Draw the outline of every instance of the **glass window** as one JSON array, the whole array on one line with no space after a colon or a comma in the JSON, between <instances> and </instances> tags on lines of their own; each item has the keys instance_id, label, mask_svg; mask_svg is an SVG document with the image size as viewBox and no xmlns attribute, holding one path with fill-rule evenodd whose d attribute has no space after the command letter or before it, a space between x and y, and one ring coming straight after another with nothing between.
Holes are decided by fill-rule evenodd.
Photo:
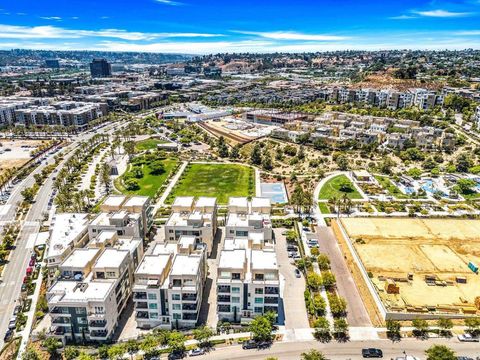
<instances>
[{"instance_id":1,"label":"glass window","mask_svg":"<svg viewBox=\"0 0 480 360\"><path fill-rule=\"evenodd\" d=\"M180 300L180 294L172 294L172 300Z\"/></svg>"},{"instance_id":2,"label":"glass window","mask_svg":"<svg viewBox=\"0 0 480 360\"><path fill-rule=\"evenodd\" d=\"M263 288L255 288L255 294L263 294Z\"/></svg>"},{"instance_id":3,"label":"glass window","mask_svg":"<svg viewBox=\"0 0 480 360\"><path fill-rule=\"evenodd\" d=\"M181 314L179 313L173 313L173 319L181 319Z\"/></svg>"},{"instance_id":4,"label":"glass window","mask_svg":"<svg viewBox=\"0 0 480 360\"><path fill-rule=\"evenodd\" d=\"M263 302L263 298L259 297L255 297L255 303L258 304L262 304Z\"/></svg>"},{"instance_id":5,"label":"glass window","mask_svg":"<svg viewBox=\"0 0 480 360\"><path fill-rule=\"evenodd\" d=\"M151 300L156 300L157 298L156 294L152 293L148 293L148 299Z\"/></svg>"},{"instance_id":6,"label":"glass window","mask_svg":"<svg viewBox=\"0 0 480 360\"><path fill-rule=\"evenodd\" d=\"M158 307L159 306L155 303L149 303L149 309L157 309Z\"/></svg>"},{"instance_id":7,"label":"glass window","mask_svg":"<svg viewBox=\"0 0 480 360\"><path fill-rule=\"evenodd\" d=\"M151 312L150 315L150 319L158 319L158 313L156 312Z\"/></svg>"},{"instance_id":8,"label":"glass window","mask_svg":"<svg viewBox=\"0 0 480 360\"><path fill-rule=\"evenodd\" d=\"M263 312L263 308L261 307L255 307L254 310L255 313L261 313Z\"/></svg>"},{"instance_id":9,"label":"glass window","mask_svg":"<svg viewBox=\"0 0 480 360\"><path fill-rule=\"evenodd\" d=\"M231 302L234 303L239 303L240 301L240 297L231 297Z\"/></svg>"},{"instance_id":10,"label":"glass window","mask_svg":"<svg viewBox=\"0 0 480 360\"><path fill-rule=\"evenodd\" d=\"M231 290L232 293L238 293L240 292L240 288L238 287L232 287Z\"/></svg>"},{"instance_id":11,"label":"glass window","mask_svg":"<svg viewBox=\"0 0 480 360\"><path fill-rule=\"evenodd\" d=\"M225 271L221 271L220 276L222 278L229 278L230 276L230 272Z\"/></svg>"},{"instance_id":12,"label":"glass window","mask_svg":"<svg viewBox=\"0 0 480 360\"><path fill-rule=\"evenodd\" d=\"M175 310L180 310L181 308L181 304L172 304L172 309Z\"/></svg>"}]
</instances>

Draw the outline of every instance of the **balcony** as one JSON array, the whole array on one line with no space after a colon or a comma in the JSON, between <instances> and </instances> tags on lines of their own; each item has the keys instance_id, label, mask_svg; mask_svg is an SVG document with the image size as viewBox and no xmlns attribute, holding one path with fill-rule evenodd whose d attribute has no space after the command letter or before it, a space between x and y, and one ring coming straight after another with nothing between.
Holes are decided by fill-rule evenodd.
<instances>
[{"instance_id":1,"label":"balcony","mask_svg":"<svg viewBox=\"0 0 480 360\"><path fill-rule=\"evenodd\" d=\"M52 328L51 329L50 333L53 335L57 336L61 336L65 335L66 331L66 328L62 326L56 326Z\"/></svg>"},{"instance_id":2,"label":"balcony","mask_svg":"<svg viewBox=\"0 0 480 360\"><path fill-rule=\"evenodd\" d=\"M218 312L223 313L229 313L231 312L230 307L230 305L221 305L221 304L217 306L217 308Z\"/></svg>"},{"instance_id":3,"label":"balcony","mask_svg":"<svg viewBox=\"0 0 480 360\"><path fill-rule=\"evenodd\" d=\"M105 313L96 313L92 312L88 314L89 319L92 320L101 320L105 319Z\"/></svg>"},{"instance_id":4,"label":"balcony","mask_svg":"<svg viewBox=\"0 0 480 360\"><path fill-rule=\"evenodd\" d=\"M52 320L52 324L54 325L71 326L71 324L69 318L61 317L59 317Z\"/></svg>"},{"instance_id":5,"label":"balcony","mask_svg":"<svg viewBox=\"0 0 480 360\"><path fill-rule=\"evenodd\" d=\"M97 338L104 339L108 336L108 332L105 330L94 330L90 331L90 338Z\"/></svg>"},{"instance_id":6,"label":"balcony","mask_svg":"<svg viewBox=\"0 0 480 360\"><path fill-rule=\"evenodd\" d=\"M55 314L61 314L70 315L68 311L68 308L60 307L53 307L50 311L50 313Z\"/></svg>"},{"instance_id":7,"label":"balcony","mask_svg":"<svg viewBox=\"0 0 480 360\"><path fill-rule=\"evenodd\" d=\"M231 291L231 290L230 286L220 285L217 288L217 292L220 293L230 293Z\"/></svg>"},{"instance_id":8,"label":"balcony","mask_svg":"<svg viewBox=\"0 0 480 360\"><path fill-rule=\"evenodd\" d=\"M196 294L182 294L182 301L196 301L197 299L197 298Z\"/></svg>"},{"instance_id":9,"label":"balcony","mask_svg":"<svg viewBox=\"0 0 480 360\"><path fill-rule=\"evenodd\" d=\"M197 319L197 314L195 313L184 313L182 317L182 320L192 321L196 321Z\"/></svg>"},{"instance_id":10,"label":"balcony","mask_svg":"<svg viewBox=\"0 0 480 360\"><path fill-rule=\"evenodd\" d=\"M277 287L265 287L265 294L270 295L278 295L279 293L279 288Z\"/></svg>"},{"instance_id":11,"label":"balcony","mask_svg":"<svg viewBox=\"0 0 480 360\"><path fill-rule=\"evenodd\" d=\"M222 303L220 302L226 303L230 303L231 301L231 297L226 295L218 295L217 298L217 302Z\"/></svg>"},{"instance_id":12,"label":"balcony","mask_svg":"<svg viewBox=\"0 0 480 360\"><path fill-rule=\"evenodd\" d=\"M146 300L147 298L147 294L144 292L135 292L133 298L135 300Z\"/></svg>"},{"instance_id":13,"label":"balcony","mask_svg":"<svg viewBox=\"0 0 480 360\"><path fill-rule=\"evenodd\" d=\"M182 306L182 310L185 311L196 311L197 309L197 305L195 304L183 304Z\"/></svg>"},{"instance_id":14,"label":"balcony","mask_svg":"<svg viewBox=\"0 0 480 360\"><path fill-rule=\"evenodd\" d=\"M147 309L148 307L148 306L147 302L136 302L135 305L135 309Z\"/></svg>"},{"instance_id":15,"label":"balcony","mask_svg":"<svg viewBox=\"0 0 480 360\"><path fill-rule=\"evenodd\" d=\"M267 304L278 304L278 297L265 297L264 299L264 303Z\"/></svg>"},{"instance_id":16,"label":"balcony","mask_svg":"<svg viewBox=\"0 0 480 360\"><path fill-rule=\"evenodd\" d=\"M264 313L271 312L278 313L278 307L274 306L264 306Z\"/></svg>"},{"instance_id":17,"label":"balcony","mask_svg":"<svg viewBox=\"0 0 480 360\"><path fill-rule=\"evenodd\" d=\"M148 319L149 317L148 312L144 311L137 311L136 316L137 319Z\"/></svg>"},{"instance_id":18,"label":"balcony","mask_svg":"<svg viewBox=\"0 0 480 360\"><path fill-rule=\"evenodd\" d=\"M89 323L89 327L92 328L105 328L107 324L107 321L105 320L98 320L96 321L90 321Z\"/></svg>"}]
</instances>

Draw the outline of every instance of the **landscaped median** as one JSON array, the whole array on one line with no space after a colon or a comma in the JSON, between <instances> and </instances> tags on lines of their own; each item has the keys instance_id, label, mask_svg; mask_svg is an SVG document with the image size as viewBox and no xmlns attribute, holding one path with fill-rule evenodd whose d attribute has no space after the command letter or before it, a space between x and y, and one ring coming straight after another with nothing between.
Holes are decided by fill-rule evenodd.
<instances>
[{"instance_id":1,"label":"landscaped median","mask_svg":"<svg viewBox=\"0 0 480 360\"><path fill-rule=\"evenodd\" d=\"M253 168L248 166L236 164L202 163L191 163L187 167L171 193L167 199L167 203L172 203L176 196L193 196L197 197L202 196L216 197L219 204L227 204L229 198L237 196L240 197L253 196L255 193L255 172Z\"/></svg>"}]
</instances>

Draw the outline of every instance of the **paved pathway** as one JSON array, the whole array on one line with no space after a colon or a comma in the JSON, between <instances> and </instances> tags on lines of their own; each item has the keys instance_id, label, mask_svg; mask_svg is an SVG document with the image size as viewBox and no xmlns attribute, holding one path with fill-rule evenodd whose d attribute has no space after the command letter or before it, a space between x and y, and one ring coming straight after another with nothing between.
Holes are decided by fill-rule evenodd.
<instances>
[{"instance_id":1,"label":"paved pathway","mask_svg":"<svg viewBox=\"0 0 480 360\"><path fill-rule=\"evenodd\" d=\"M171 192L183 173L189 163L186 161L184 161L176 173L174 177L170 179L170 182L166 188L161 196L155 204L153 214L157 214L156 213L160 207L164 205L167 198L170 193Z\"/></svg>"}]
</instances>

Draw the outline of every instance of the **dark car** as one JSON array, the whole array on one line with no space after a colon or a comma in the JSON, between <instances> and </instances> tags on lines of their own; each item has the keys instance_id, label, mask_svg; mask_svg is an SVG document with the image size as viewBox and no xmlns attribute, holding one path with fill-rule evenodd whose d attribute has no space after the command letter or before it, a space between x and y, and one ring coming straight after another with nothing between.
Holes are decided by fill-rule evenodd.
<instances>
[{"instance_id":1,"label":"dark car","mask_svg":"<svg viewBox=\"0 0 480 360\"><path fill-rule=\"evenodd\" d=\"M253 349L258 348L258 343L252 340L249 340L242 343L242 349Z\"/></svg>"},{"instance_id":2,"label":"dark car","mask_svg":"<svg viewBox=\"0 0 480 360\"><path fill-rule=\"evenodd\" d=\"M365 358L381 358L383 357L383 353L382 350L374 348L369 348L367 349L362 349L362 356Z\"/></svg>"},{"instance_id":3,"label":"dark car","mask_svg":"<svg viewBox=\"0 0 480 360\"><path fill-rule=\"evenodd\" d=\"M258 348L261 349L266 349L270 347L271 346L271 342L267 341L262 341L264 342L259 342L257 345Z\"/></svg>"},{"instance_id":4,"label":"dark car","mask_svg":"<svg viewBox=\"0 0 480 360\"><path fill-rule=\"evenodd\" d=\"M21 312L22 308L22 306L20 305L16 305L18 306L15 306L13 314L16 315L20 312Z\"/></svg>"},{"instance_id":5,"label":"dark car","mask_svg":"<svg viewBox=\"0 0 480 360\"><path fill-rule=\"evenodd\" d=\"M13 331L12 329L8 329L5 334L4 339L5 343L6 342L10 341L13 335Z\"/></svg>"},{"instance_id":6,"label":"dark car","mask_svg":"<svg viewBox=\"0 0 480 360\"><path fill-rule=\"evenodd\" d=\"M35 259L31 259L29 262L29 266L32 267L35 265Z\"/></svg>"},{"instance_id":7,"label":"dark car","mask_svg":"<svg viewBox=\"0 0 480 360\"><path fill-rule=\"evenodd\" d=\"M457 356L457 360L474 360L473 358L464 356Z\"/></svg>"},{"instance_id":8,"label":"dark car","mask_svg":"<svg viewBox=\"0 0 480 360\"><path fill-rule=\"evenodd\" d=\"M171 360L183 359L185 356L184 352L173 352L168 355L168 359Z\"/></svg>"}]
</instances>

